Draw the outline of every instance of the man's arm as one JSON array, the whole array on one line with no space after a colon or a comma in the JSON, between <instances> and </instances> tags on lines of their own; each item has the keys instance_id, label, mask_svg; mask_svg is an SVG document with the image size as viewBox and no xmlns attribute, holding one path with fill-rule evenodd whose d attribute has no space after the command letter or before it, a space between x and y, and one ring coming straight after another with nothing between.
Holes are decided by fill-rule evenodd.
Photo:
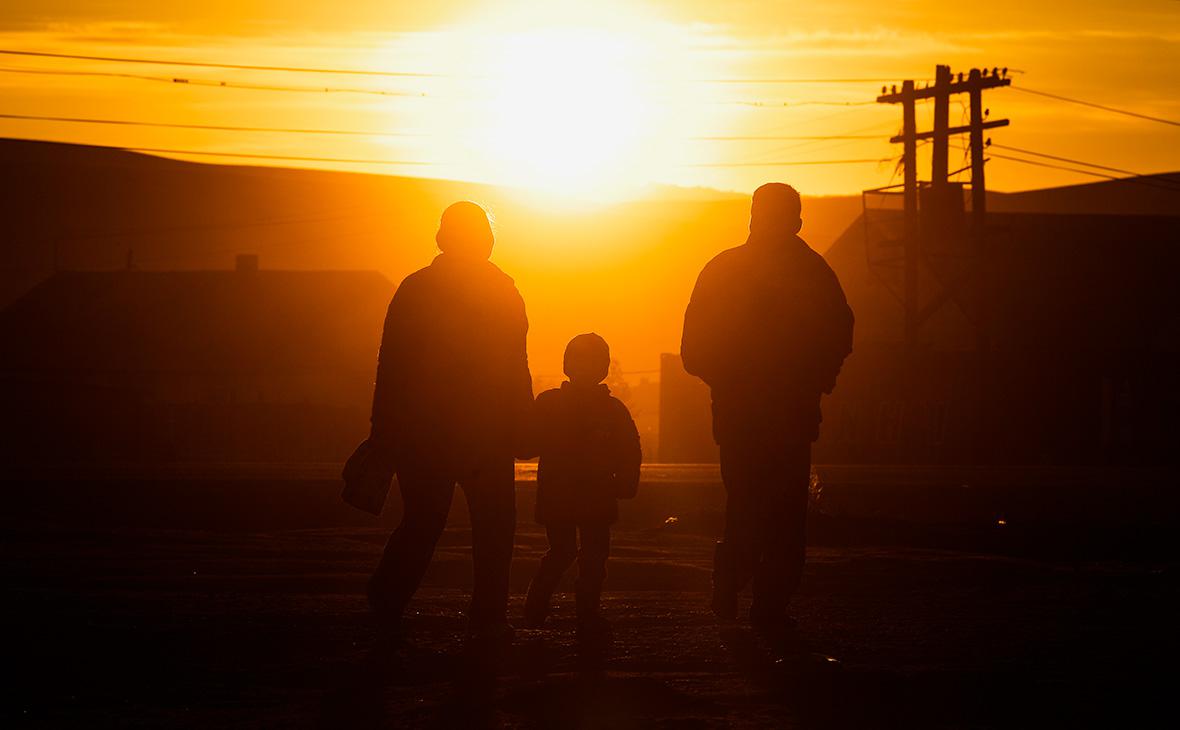
<instances>
[{"instance_id":1,"label":"man's arm","mask_svg":"<svg viewBox=\"0 0 1180 730\"><path fill-rule=\"evenodd\" d=\"M680 354L684 368L690 374L698 376L711 385L715 384L719 375L719 347L717 341L724 326L720 314L711 269L707 265L698 278L685 313Z\"/></svg>"},{"instance_id":2,"label":"man's arm","mask_svg":"<svg viewBox=\"0 0 1180 730\"><path fill-rule=\"evenodd\" d=\"M532 421L535 416L533 405L534 401L533 384L527 356L527 341L528 321L524 301L517 289L513 288L513 295L509 349L509 379L514 456L525 459L535 457Z\"/></svg>"},{"instance_id":3,"label":"man's arm","mask_svg":"<svg viewBox=\"0 0 1180 730\"><path fill-rule=\"evenodd\" d=\"M406 288L404 281L390 302L384 324L378 360L371 416L371 438L388 446L397 442L397 414L402 396L404 355L410 351L407 340L408 308Z\"/></svg>"}]
</instances>

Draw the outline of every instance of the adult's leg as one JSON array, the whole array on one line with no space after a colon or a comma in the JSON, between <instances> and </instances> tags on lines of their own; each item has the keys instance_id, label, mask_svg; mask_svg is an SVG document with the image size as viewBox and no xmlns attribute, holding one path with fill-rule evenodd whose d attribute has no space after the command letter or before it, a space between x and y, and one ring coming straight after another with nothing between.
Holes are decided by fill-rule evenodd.
<instances>
[{"instance_id":1,"label":"adult's leg","mask_svg":"<svg viewBox=\"0 0 1180 730\"><path fill-rule=\"evenodd\" d=\"M525 606L525 619L531 625L540 625L550 612L551 597L565 572L578 556L576 526L571 525L547 525L546 530L549 546L547 553L542 557L537 572L530 584Z\"/></svg>"},{"instance_id":2,"label":"adult's leg","mask_svg":"<svg viewBox=\"0 0 1180 730\"><path fill-rule=\"evenodd\" d=\"M775 624L785 618L787 606L799 586L805 561L806 543L806 520L810 474L810 442L781 445L767 461L768 468L764 478L759 480L759 489L765 506L759 528L762 550L754 578L754 602L751 608L751 619Z\"/></svg>"},{"instance_id":3,"label":"adult's leg","mask_svg":"<svg viewBox=\"0 0 1180 730\"><path fill-rule=\"evenodd\" d=\"M445 526L454 491L454 483L449 477L424 472L407 470L398 474L398 482L404 506L401 522L389 539L377 568L369 583L369 601L374 610L390 621L397 621L418 587L430 563L439 537Z\"/></svg>"},{"instance_id":4,"label":"adult's leg","mask_svg":"<svg viewBox=\"0 0 1180 730\"><path fill-rule=\"evenodd\" d=\"M726 508L723 538L715 547L713 582L713 610L721 618L732 618L736 616L738 594L751 578L760 553L756 527L758 523L760 506L755 499L755 469L748 449L734 444L722 444L720 451L721 473L726 492Z\"/></svg>"},{"instance_id":5,"label":"adult's leg","mask_svg":"<svg viewBox=\"0 0 1180 730\"><path fill-rule=\"evenodd\" d=\"M472 628L476 630L505 623L509 588L509 575L514 547L515 527L515 473L513 460L508 458L484 466L469 478L460 480L468 502L472 534L472 545L474 584L470 613Z\"/></svg>"},{"instance_id":6,"label":"adult's leg","mask_svg":"<svg viewBox=\"0 0 1180 730\"><path fill-rule=\"evenodd\" d=\"M578 618L580 623L598 616L602 589L606 576L606 566L610 548L610 525L584 525L579 528L581 542L578 554L578 575L575 586Z\"/></svg>"}]
</instances>

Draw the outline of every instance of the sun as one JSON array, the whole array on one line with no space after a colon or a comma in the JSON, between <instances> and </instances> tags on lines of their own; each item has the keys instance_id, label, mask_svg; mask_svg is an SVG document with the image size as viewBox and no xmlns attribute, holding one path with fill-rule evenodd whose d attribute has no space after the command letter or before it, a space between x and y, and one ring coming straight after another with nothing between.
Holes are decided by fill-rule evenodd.
<instances>
[{"instance_id":1,"label":"sun","mask_svg":"<svg viewBox=\"0 0 1180 730\"><path fill-rule=\"evenodd\" d=\"M484 153L499 178L509 184L541 190L558 197L581 196L590 197L617 194L635 173L652 116L650 104L636 70L641 47L625 35L603 29L543 28L502 36L488 59L486 71L486 118L475 120L482 131Z\"/></svg>"}]
</instances>

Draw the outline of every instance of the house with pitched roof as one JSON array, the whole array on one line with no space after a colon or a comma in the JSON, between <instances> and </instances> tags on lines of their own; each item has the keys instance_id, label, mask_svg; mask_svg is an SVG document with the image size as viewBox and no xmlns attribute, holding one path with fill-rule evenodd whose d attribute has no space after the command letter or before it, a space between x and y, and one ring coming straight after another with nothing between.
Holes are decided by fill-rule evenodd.
<instances>
[{"instance_id":1,"label":"house with pitched roof","mask_svg":"<svg viewBox=\"0 0 1180 730\"><path fill-rule=\"evenodd\" d=\"M343 460L367 431L369 406L383 319L395 286L380 274L369 271L260 271L255 257L239 256L236 271L62 271L41 282L0 313L0 398L7 458L53 463L200 462L327 462Z\"/></svg>"}]
</instances>

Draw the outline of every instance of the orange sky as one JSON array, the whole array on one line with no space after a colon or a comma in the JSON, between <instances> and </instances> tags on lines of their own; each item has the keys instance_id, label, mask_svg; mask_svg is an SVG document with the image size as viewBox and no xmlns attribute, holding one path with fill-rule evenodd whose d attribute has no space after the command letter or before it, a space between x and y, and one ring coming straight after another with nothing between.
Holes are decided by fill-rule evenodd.
<instances>
[{"instance_id":1,"label":"orange sky","mask_svg":"<svg viewBox=\"0 0 1180 730\"><path fill-rule=\"evenodd\" d=\"M266 85L343 87L404 92L407 96L269 91L188 86L128 78L0 73L5 113L234 125L325 128L413 134L405 137L322 136L252 132L179 130L0 120L0 135L130 146L419 161L429 165L398 167L340 164L330 166L520 185L554 197L623 198L654 182L748 191L766 179L787 179L809 194L851 193L890 182L898 149L886 141L900 123L897 107L841 104L873 101L880 82L804 84L702 83L707 79L812 78L929 78L935 63L1010 67L1014 85L1063 94L1170 119L1180 119L1180 1L1152 0L1118 3L1077 0L1066 3L993 2L977 6L922 0L884 4L846 0L822 3L684 1L349 3L210 0L180 8L120 0L100 4L67 0L8 0L0 11L0 48L134 57L421 72L440 76L419 79L312 75L0 56L0 69L81 70ZM998 143L1145 173L1180 169L1180 128L1001 89L985 97L993 118L1009 117L1013 126L990 135ZM998 159L988 165L989 188L1015 190L1094 179ZM704 135L874 135L871 139L809 140L701 140ZM825 166L697 167L693 165L851 159L887 161ZM929 125L929 108L921 110L920 125ZM952 124L963 113L953 105Z\"/></svg>"}]
</instances>

